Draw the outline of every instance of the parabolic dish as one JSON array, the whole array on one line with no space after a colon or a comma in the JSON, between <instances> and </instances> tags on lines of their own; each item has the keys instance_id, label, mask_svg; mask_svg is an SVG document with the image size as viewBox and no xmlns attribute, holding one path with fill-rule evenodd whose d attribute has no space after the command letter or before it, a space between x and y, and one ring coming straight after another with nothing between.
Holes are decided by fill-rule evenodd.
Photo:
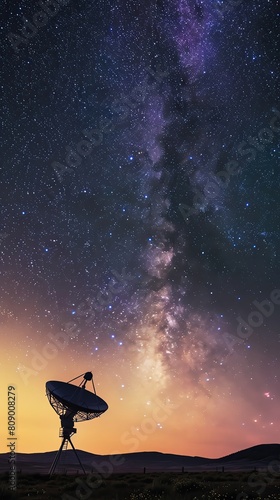
<instances>
[{"instance_id":1,"label":"parabolic dish","mask_svg":"<svg viewBox=\"0 0 280 500\"><path fill-rule=\"evenodd\" d=\"M55 408L53 404L54 401L69 411L73 411L81 417L84 413L84 418L79 418L78 420L90 419L100 415L108 409L108 406L106 402L98 396L82 387L77 386L69 383L57 381L50 381L46 383L47 395L51 404Z\"/></svg>"}]
</instances>

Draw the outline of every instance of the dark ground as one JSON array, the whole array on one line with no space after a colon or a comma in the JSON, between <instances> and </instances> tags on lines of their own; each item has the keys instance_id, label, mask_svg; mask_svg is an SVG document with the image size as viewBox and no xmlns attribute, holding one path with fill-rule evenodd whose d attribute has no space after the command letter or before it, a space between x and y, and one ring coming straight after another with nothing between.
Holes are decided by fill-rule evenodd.
<instances>
[{"instance_id":1,"label":"dark ground","mask_svg":"<svg viewBox=\"0 0 280 500\"><path fill-rule=\"evenodd\" d=\"M18 473L16 478L17 489L14 493L9 488L9 473L0 474L0 500L10 500L14 499L27 500L34 498L41 500L146 500L154 499L161 500L174 499L196 500L201 499L207 500L222 499L242 500L247 499L264 499L273 500L280 499L280 474L272 469L261 472L254 471L248 472L216 472L152 473L140 473L112 474L106 478L97 477L91 474L85 475L54 475L50 480L47 475L35 474L24 474Z\"/></svg>"}]
</instances>

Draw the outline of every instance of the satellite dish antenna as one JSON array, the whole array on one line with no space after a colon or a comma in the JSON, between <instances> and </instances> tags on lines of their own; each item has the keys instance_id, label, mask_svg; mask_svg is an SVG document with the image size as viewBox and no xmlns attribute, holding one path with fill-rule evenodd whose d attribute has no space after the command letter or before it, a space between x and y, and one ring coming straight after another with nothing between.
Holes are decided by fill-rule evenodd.
<instances>
[{"instance_id":1,"label":"satellite dish antenna","mask_svg":"<svg viewBox=\"0 0 280 500\"><path fill-rule=\"evenodd\" d=\"M81 467L84 473L86 474L85 470L72 443L71 436L78 431L74 426L74 422L80 422L98 417L108 409L107 403L96 394L92 372L87 372L67 382L51 381L46 382L46 394L51 405L56 412L60 416L61 426L59 435L62 439L61 445L56 455L49 472L51 477L54 472L63 450L67 449L68 441L70 443ZM86 383L92 380L93 392L86 390ZM82 377L83 378L79 386L70 383Z\"/></svg>"}]
</instances>

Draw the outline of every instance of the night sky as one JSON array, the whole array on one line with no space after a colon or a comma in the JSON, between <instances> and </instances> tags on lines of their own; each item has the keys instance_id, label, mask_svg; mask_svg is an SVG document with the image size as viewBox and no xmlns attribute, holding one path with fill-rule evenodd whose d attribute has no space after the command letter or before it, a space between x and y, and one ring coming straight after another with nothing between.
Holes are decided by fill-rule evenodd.
<instances>
[{"instance_id":1,"label":"night sky","mask_svg":"<svg viewBox=\"0 0 280 500\"><path fill-rule=\"evenodd\" d=\"M279 442L280 277L279 250L279 147L280 125L279 80L279 17L276 0L194 0L110 1L73 0L13 3L4 0L1 4L1 92L2 128L0 252L1 393L12 383L17 387L18 451L27 452L53 450L59 447L59 420L45 398L46 380L67 380L92 369L98 394L109 404L109 410L98 420L77 425L76 447L96 453L106 453L148 450L215 457L261 443ZM6 405L1 408L1 418L6 416Z\"/></svg>"}]
</instances>

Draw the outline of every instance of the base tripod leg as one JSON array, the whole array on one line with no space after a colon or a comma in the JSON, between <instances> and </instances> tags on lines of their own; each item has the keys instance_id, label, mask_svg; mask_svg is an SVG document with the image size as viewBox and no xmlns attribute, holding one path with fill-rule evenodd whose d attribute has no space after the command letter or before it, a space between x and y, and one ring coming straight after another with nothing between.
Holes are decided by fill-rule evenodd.
<instances>
[{"instance_id":1,"label":"base tripod leg","mask_svg":"<svg viewBox=\"0 0 280 500\"><path fill-rule=\"evenodd\" d=\"M69 436L68 440L70 443L76 456L79 463L85 475L86 475L86 472L81 462L77 453L71 440Z\"/></svg>"},{"instance_id":2,"label":"base tripod leg","mask_svg":"<svg viewBox=\"0 0 280 500\"><path fill-rule=\"evenodd\" d=\"M50 477L51 477L55 470L57 464L59 460L62 450L64 444L66 440L66 438L63 438L63 440L59 449L56 455L49 472Z\"/></svg>"}]
</instances>

